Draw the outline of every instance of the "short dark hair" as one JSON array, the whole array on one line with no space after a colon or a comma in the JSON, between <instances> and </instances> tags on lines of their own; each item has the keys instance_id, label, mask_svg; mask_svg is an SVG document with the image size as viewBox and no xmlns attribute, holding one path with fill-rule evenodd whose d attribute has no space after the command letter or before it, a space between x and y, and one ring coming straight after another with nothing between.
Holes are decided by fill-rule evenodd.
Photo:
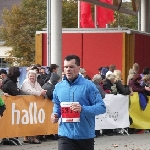
<instances>
[{"instance_id":1,"label":"short dark hair","mask_svg":"<svg viewBox=\"0 0 150 150\"><path fill-rule=\"evenodd\" d=\"M143 74L146 75L146 74L150 74L150 69L147 67L146 66L143 70Z\"/></svg>"},{"instance_id":2,"label":"short dark hair","mask_svg":"<svg viewBox=\"0 0 150 150\"><path fill-rule=\"evenodd\" d=\"M31 69L31 70L35 70L36 69L39 74L39 68L35 66L34 65Z\"/></svg>"},{"instance_id":3,"label":"short dark hair","mask_svg":"<svg viewBox=\"0 0 150 150\"><path fill-rule=\"evenodd\" d=\"M20 76L20 72L19 67L18 67L13 66L9 68L8 71L8 75L7 73L8 78L9 78L14 81L17 82L17 78Z\"/></svg>"},{"instance_id":4,"label":"short dark hair","mask_svg":"<svg viewBox=\"0 0 150 150\"><path fill-rule=\"evenodd\" d=\"M1 69L0 71L0 75L3 74L7 74L7 71L5 69Z\"/></svg>"},{"instance_id":5,"label":"short dark hair","mask_svg":"<svg viewBox=\"0 0 150 150\"><path fill-rule=\"evenodd\" d=\"M50 72L52 73L53 71L54 70L58 68L59 66L56 64L51 64L50 67L47 67Z\"/></svg>"},{"instance_id":6,"label":"short dark hair","mask_svg":"<svg viewBox=\"0 0 150 150\"><path fill-rule=\"evenodd\" d=\"M64 60L69 61L73 59L75 59L75 64L78 66L80 66L80 58L76 55L69 55L67 56L66 56Z\"/></svg>"}]
</instances>

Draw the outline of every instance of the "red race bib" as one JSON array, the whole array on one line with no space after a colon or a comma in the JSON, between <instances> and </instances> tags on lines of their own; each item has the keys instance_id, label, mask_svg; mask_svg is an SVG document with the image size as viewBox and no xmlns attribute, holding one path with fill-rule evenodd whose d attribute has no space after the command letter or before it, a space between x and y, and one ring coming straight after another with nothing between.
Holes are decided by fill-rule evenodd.
<instances>
[{"instance_id":1,"label":"red race bib","mask_svg":"<svg viewBox=\"0 0 150 150\"><path fill-rule=\"evenodd\" d=\"M79 104L79 102L61 102L61 114L62 122L80 122L80 112L76 112L70 109L70 106L73 104Z\"/></svg>"}]
</instances>

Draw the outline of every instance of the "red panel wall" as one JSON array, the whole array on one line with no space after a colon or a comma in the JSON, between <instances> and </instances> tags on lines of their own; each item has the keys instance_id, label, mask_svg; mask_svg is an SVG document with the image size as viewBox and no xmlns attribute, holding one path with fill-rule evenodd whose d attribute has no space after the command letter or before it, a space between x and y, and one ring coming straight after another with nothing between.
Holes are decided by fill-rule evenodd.
<instances>
[{"instance_id":1,"label":"red panel wall","mask_svg":"<svg viewBox=\"0 0 150 150\"><path fill-rule=\"evenodd\" d=\"M150 69L150 61L149 63L150 58L149 60L150 54L150 36L146 35L139 34L135 34L135 48L134 52L135 50L134 58L134 62L139 64L140 65L140 69L139 73L142 73L144 67L149 67Z\"/></svg>"},{"instance_id":2,"label":"red panel wall","mask_svg":"<svg viewBox=\"0 0 150 150\"><path fill-rule=\"evenodd\" d=\"M123 33L87 33L83 34L83 66L87 72L87 74L91 77L93 77L93 75L98 73L98 68L101 66L108 66L111 64L115 64L117 68L117 69L122 70L122 60L123 42Z\"/></svg>"},{"instance_id":3,"label":"red panel wall","mask_svg":"<svg viewBox=\"0 0 150 150\"><path fill-rule=\"evenodd\" d=\"M48 34L44 33L42 35L42 57L41 55L42 59L42 64L40 65L44 66L47 66L47 35Z\"/></svg>"},{"instance_id":4,"label":"red panel wall","mask_svg":"<svg viewBox=\"0 0 150 150\"><path fill-rule=\"evenodd\" d=\"M62 60L64 60L64 58L68 55L73 54L78 55L81 59L82 57L82 33L63 33L62 36ZM81 60L81 66L82 64L82 58ZM62 64L63 66L63 61Z\"/></svg>"}]
</instances>

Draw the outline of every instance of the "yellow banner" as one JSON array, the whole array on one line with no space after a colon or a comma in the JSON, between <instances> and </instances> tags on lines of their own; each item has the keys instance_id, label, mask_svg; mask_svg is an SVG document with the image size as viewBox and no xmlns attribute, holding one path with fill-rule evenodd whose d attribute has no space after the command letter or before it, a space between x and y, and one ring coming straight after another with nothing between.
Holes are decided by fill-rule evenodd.
<instances>
[{"instance_id":1,"label":"yellow banner","mask_svg":"<svg viewBox=\"0 0 150 150\"><path fill-rule=\"evenodd\" d=\"M131 128L142 129L150 129L150 97L148 97L149 99L149 103L148 103L146 108L143 112L143 110L141 110L139 101L139 97L137 91L136 93L135 91L133 96L130 96L130 105L129 112L131 119L132 117L133 122L130 126Z\"/></svg>"},{"instance_id":2,"label":"yellow banner","mask_svg":"<svg viewBox=\"0 0 150 150\"><path fill-rule=\"evenodd\" d=\"M52 114L53 103L49 100L42 98L44 97L32 96L8 96L10 97L3 96L3 100L4 100L6 105L6 109L4 113L2 118L0 120L0 138L8 138L15 137L30 136L39 135L56 134L58 129L58 124L52 124L50 118L51 112Z\"/></svg>"}]
</instances>

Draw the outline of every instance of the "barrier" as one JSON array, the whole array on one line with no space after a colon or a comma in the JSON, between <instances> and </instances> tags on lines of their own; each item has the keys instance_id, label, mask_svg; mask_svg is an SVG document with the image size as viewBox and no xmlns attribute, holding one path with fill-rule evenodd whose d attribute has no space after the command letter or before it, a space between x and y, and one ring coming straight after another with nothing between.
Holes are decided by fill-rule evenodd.
<instances>
[{"instance_id":1,"label":"barrier","mask_svg":"<svg viewBox=\"0 0 150 150\"><path fill-rule=\"evenodd\" d=\"M99 115L95 117L95 128L96 130L105 129L109 129L122 128L129 127L129 115L128 111L129 105L129 96L125 96L120 94L115 95L111 94L106 94L104 99L103 99L105 103L106 107L106 113L104 114Z\"/></svg>"},{"instance_id":2,"label":"barrier","mask_svg":"<svg viewBox=\"0 0 150 150\"><path fill-rule=\"evenodd\" d=\"M130 96L130 110L129 108L130 117L132 118L133 122L130 127L132 128L141 129L150 129L150 97L148 97L149 99L149 103L148 103L146 108L143 112L143 110L141 110L139 102L139 98L138 93L134 92L134 95L132 96Z\"/></svg>"},{"instance_id":3,"label":"barrier","mask_svg":"<svg viewBox=\"0 0 150 150\"><path fill-rule=\"evenodd\" d=\"M44 99L43 97L33 96L8 96L10 97L3 96L3 100L5 101L6 107L6 111L5 111L3 116L0 120L0 138L6 138L28 136L40 135L53 134L57 133L58 124L52 124L50 120L50 116L52 112L53 104L50 100Z\"/></svg>"},{"instance_id":4,"label":"barrier","mask_svg":"<svg viewBox=\"0 0 150 150\"><path fill-rule=\"evenodd\" d=\"M52 124L50 120L50 116L52 112L53 104L51 101L42 97L34 96L8 96L10 97L3 96L3 100L5 101L6 107L6 112L5 110L4 115L0 120L0 138L22 137L23 136L45 135L50 134L56 134L58 129L58 124ZM128 96L108 94L107 94L105 99L104 100L104 101L106 105L106 113L101 115L96 116L95 130L104 129L124 128L129 126L129 116L128 112L129 100ZM130 104L129 113L133 120L133 124L130 126L131 128L144 129L150 129L150 104L149 102L144 112L140 108L138 93L134 93L134 95L130 97Z\"/></svg>"}]
</instances>

